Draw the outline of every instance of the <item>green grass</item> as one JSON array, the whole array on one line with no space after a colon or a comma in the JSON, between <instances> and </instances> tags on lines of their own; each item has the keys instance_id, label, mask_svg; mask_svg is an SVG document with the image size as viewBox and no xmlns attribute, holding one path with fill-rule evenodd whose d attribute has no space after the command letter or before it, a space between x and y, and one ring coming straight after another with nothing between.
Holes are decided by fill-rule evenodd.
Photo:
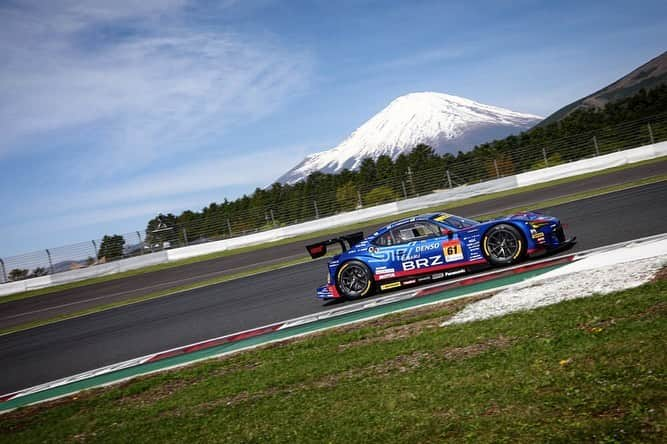
<instances>
[{"instance_id":1,"label":"green grass","mask_svg":"<svg viewBox=\"0 0 667 444\"><path fill-rule=\"evenodd\" d=\"M667 355L664 351L664 339L667 335L667 281L660 281L623 292L576 300L490 320L443 328L438 325L467 302L462 300L396 314L291 341L204 362L36 406L16 410L0 417L0 443L35 442L222 442L238 443L269 442L339 443L454 442L663 442L667 424Z\"/></svg>"},{"instance_id":2,"label":"green grass","mask_svg":"<svg viewBox=\"0 0 667 444\"><path fill-rule=\"evenodd\" d=\"M277 246L298 242L318 237L325 237L329 235L354 230L375 224L379 226L400 218L431 211L448 209L495 199L502 197L533 191L548 187L580 180L640 166L665 161L665 156L660 158L644 161L629 165L625 165L587 174L556 180L535 185L461 200L424 209L414 210L395 215L379 218L345 226L336 227L268 243L217 252L173 262L145 267L140 269L54 286L0 297L0 303L53 293L70 289L123 278L181 266L189 264L254 251L270 248ZM661 181L667 176L659 176Z\"/></svg>"}]
</instances>

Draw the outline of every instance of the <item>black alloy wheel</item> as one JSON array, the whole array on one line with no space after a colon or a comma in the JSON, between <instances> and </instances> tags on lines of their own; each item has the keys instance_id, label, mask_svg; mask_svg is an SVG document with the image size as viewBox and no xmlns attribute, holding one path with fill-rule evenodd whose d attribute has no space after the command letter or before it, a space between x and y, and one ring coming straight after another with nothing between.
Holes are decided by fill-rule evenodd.
<instances>
[{"instance_id":1,"label":"black alloy wheel","mask_svg":"<svg viewBox=\"0 0 667 444\"><path fill-rule=\"evenodd\" d=\"M484 254L489 262L493 265L509 265L517 262L524 257L526 245L521 234L514 226L507 224L500 224L492 227L484 236L482 242Z\"/></svg>"},{"instance_id":2,"label":"black alloy wheel","mask_svg":"<svg viewBox=\"0 0 667 444\"><path fill-rule=\"evenodd\" d=\"M359 261L350 261L341 265L337 273L337 286L341 294L348 299L357 299L370 294L374 284L371 273L367 266L363 263Z\"/></svg>"}]
</instances>

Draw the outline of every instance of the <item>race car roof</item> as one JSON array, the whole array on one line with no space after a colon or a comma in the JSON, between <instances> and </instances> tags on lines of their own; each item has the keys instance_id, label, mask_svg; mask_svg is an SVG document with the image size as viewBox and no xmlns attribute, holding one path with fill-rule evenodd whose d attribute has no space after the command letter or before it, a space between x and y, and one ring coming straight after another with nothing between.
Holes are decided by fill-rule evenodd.
<instances>
[{"instance_id":1,"label":"race car roof","mask_svg":"<svg viewBox=\"0 0 667 444\"><path fill-rule=\"evenodd\" d=\"M432 220L448 213L437 212L435 213L427 213L420 215L413 216L395 221L379 229L368 238L373 240L374 238L383 234L387 231L405 223L410 222L424 220Z\"/></svg>"}]
</instances>

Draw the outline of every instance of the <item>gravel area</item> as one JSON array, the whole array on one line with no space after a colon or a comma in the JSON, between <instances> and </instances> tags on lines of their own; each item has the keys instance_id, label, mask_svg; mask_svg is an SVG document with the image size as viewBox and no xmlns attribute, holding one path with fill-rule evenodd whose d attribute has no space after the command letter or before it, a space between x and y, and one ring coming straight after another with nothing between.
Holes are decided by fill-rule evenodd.
<instances>
[{"instance_id":1,"label":"gravel area","mask_svg":"<svg viewBox=\"0 0 667 444\"><path fill-rule=\"evenodd\" d=\"M591 256L541 276L523 282L500 292L490 298L479 301L469 305L442 325L462 323L491 318L522 310L528 310L572 299L590 296L596 294L605 294L639 286L651 280L661 268L667 266L667 241L661 241L648 245L629 246Z\"/></svg>"}]
</instances>

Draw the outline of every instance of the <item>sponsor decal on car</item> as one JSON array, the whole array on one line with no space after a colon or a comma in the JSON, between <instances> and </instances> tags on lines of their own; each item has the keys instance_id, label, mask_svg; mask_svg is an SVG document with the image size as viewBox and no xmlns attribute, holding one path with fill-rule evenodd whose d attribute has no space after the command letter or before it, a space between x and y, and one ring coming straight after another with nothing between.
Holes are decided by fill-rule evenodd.
<instances>
[{"instance_id":1,"label":"sponsor decal on car","mask_svg":"<svg viewBox=\"0 0 667 444\"><path fill-rule=\"evenodd\" d=\"M417 278L417 282L421 283L422 282L426 282L431 280L431 276L429 274L428 276L424 276Z\"/></svg>"},{"instance_id":2,"label":"sponsor decal on car","mask_svg":"<svg viewBox=\"0 0 667 444\"><path fill-rule=\"evenodd\" d=\"M380 289L383 290L395 288L402 286L400 282L394 282L392 283L385 284L380 286Z\"/></svg>"},{"instance_id":3,"label":"sponsor decal on car","mask_svg":"<svg viewBox=\"0 0 667 444\"><path fill-rule=\"evenodd\" d=\"M433 280L441 279L441 278L454 276L465 273L467 269L463 268L462 268L451 271L448 271L437 273L432 274L426 277Z\"/></svg>"},{"instance_id":4,"label":"sponsor decal on car","mask_svg":"<svg viewBox=\"0 0 667 444\"><path fill-rule=\"evenodd\" d=\"M536 242L541 244L546 242L544 233L531 228L530 233L531 231L531 236Z\"/></svg>"},{"instance_id":5,"label":"sponsor decal on car","mask_svg":"<svg viewBox=\"0 0 667 444\"><path fill-rule=\"evenodd\" d=\"M402 262L402 267L404 271L409 271L421 269L444 264L442 255L435 255L435 256Z\"/></svg>"},{"instance_id":6,"label":"sponsor decal on car","mask_svg":"<svg viewBox=\"0 0 667 444\"><path fill-rule=\"evenodd\" d=\"M429 244L415 247L415 251L418 253L425 252L433 251L434 250L438 250L440 246L439 243L431 243L433 244Z\"/></svg>"},{"instance_id":7,"label":"sponsor decal on car","mask_svg":"<svg viewBox=\"0 0 667 444\"><path fill-rule=\"evenodd\" d=\"M395 273L391 272L393 273L388 273L379 275L379 280L384 280L386 279L395 277Z\"/></svg>"},{"instance_id":8,"label":"sponsor decal on car","mask_svg":"<svg viewBox=\"0 0 667 444\"><path fill-rule=\"evenodd\" d=\"M403 281L402 282L403 285L409 285L414 284L418 281L415 279L412 279Z\"/></svg>"},{"instance_id":9,"label":"sponsor decal on car","mask_svg":"<svg viewBox=\"0 0 667 444\"><path fill-rule=\"evenodd\" d=\"M444 222L447 218L451 217L451 215L447 213L443 213L440 215L433 219L439 222Z\"/></svg>"},{"instance_id":10,"label":"sponsor decal on car","mask_svg":"<svg viewBox=\"0 0 667 444\"><path fill-rule=\"evenodd\" d=\"M446 262L452 262L461 260L465 259L464 258L460 240L454 240L450 241L444 242L443 241L442 246Z\"/></svg>"},{"instance_id":11,"label":"sponsor decal on car","mask_svg":"<svg viewBox=\"0 0 667 444\"><path fill-rule=\"evenodd\" d=\"M445 276L448 277L454 276L465 273L466 272L465 268L461 269L460 269L448 272L445 272Z\"/></svg>"}]
</instances>

